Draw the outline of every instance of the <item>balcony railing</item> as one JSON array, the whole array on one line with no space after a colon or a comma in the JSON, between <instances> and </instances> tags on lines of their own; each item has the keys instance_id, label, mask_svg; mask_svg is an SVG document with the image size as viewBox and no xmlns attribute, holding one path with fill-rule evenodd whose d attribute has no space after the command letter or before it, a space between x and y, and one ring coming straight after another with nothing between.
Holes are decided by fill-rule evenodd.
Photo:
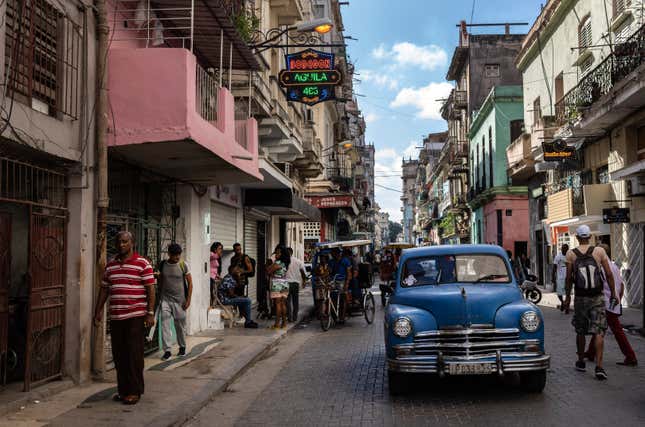
<instances>
[{"instance_id":1,"label":"balcony railing","mask_svg":"<svg viewBox=\"0 0 645 427\"><path fill-rule=\"evenodd\" d=\"M514 141L506 148L506 153L509 171L518 166L520 166L521 163L530 158L531 154L531 139L530 134L524 133Z\"/></svg>"},{"instance_id":2,"label":"balcony railing","mask_svg":"<svg viewBox=\"0 0 645 427\"><path fill-rule=\"evenodd\" d=\"M237 143L241 146L246 149L247 147L247 120L235 120L235 139Z\"/></svg>"},{"instance_id":3,"label":"balcony railing","mask_svg":"<svg viewBox=\"0 0 645 427\"><path fill-rule=\"evenodd\" d=\"M200 65L197 65L196 70L196 107L200 116L207 121L213 123L217 121L218 98L219 88L218 80L214 72L205 71Z\"/></svg>"},{"instance_id":4,"label":"balcony railing","mask_svg":"<svg viewBox=\"0 0 645 427\"><path fill-rule=\"evenodd\" d=\"M581 109L588 108L601 97L610 92L616 83L622 80L639 67L645 58L645 24L623 43L615 45L613 52L596 67L585 75L576 86L567 93L556 105L557 122L561 124L579 117Z\"/></svg>"},{"instance_id":5,"label":"balcony railing","mask_svg":"<svg viewBox=\"0 0 645 427\"><path fill-rule=\"evenodd\" d=\"M467 92L462 90L456 90L454 93L454 104L456 108L466 108L467 106Z\"/></svg>"}]
</instances>

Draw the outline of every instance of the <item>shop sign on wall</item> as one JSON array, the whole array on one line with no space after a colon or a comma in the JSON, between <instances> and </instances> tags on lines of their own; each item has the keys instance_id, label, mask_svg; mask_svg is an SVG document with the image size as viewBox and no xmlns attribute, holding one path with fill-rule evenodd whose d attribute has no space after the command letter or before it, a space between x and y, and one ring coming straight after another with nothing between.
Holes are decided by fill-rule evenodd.
<instances>
[{"instance_id":1,"label":"shop sign on wall","mask_svg":"<svg viewBox=\"0 0 645 427\"><path fill-rule=\"evenodd\" d=\"M311 49L284 56L288 67L279 73L278 79L281 86L286 89L288 101L299 102L309 105L314 105L318 103L335 99L335 87L341 83L343 75L335 68L334 54L319 51Z\"/></svg>"}]
</instances>

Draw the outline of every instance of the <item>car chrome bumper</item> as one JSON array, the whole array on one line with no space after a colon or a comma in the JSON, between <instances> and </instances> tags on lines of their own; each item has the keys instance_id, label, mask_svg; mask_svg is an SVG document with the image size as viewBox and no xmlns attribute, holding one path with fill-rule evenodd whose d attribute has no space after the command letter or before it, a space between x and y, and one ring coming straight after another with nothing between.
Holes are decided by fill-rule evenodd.
<instances>
[{"instance_id":1,"label":"car chrome bumper","mask_svg":"<svg viewBox=\"0 0 645 427\"><path fill-rule=\"evenodd\" d=\"M441 376L448 374L450 365L481 363L491 363L491 369L490 374L496 373L500 375L509 372L517 372L541 370L549 369L550 364L550 356L548 355L533 353L502 353L498 351L493 355L489 355L462 357L451 356L444 358L441 354L437 356L417 356L413 355L394 358L388 358L388 368L390 371L410 373L437 373Z\"/></svg>"}]
</instances>

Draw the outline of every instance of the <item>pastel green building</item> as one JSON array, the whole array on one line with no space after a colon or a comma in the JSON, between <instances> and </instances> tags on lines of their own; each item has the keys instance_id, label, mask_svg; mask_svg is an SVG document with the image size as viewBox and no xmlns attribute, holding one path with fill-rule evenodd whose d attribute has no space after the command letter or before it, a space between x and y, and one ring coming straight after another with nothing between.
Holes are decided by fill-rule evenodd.
<instances>
[{"instance_id":1,"label":"pastel green building","mask_svg":"<svg viewBox=\"0 0 645 427\"><path fill-rule=\"evenodd\" d=\"M492 89L474 118L469 133L469 149L470 181L469 204L472 210L471 225L472 243L487 243L500 245L514 254L527 253L528 233L528 207L527 188L523 186L512 186L507 174L507 163L506 148L522 133L524 113L523 109L522 86L497 86Z\"/></svg>"}]
</instances>

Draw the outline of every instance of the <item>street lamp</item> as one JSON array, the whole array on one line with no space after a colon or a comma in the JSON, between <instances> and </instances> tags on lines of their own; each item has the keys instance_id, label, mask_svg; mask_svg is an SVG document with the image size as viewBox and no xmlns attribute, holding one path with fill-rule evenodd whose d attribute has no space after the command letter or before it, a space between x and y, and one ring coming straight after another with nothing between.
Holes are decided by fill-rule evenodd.
<instances>
[{"instance_id":1,"label":"street lamp","mask_svg":"<svg viewBox=\"0 0 645 427\"><path fill-rule=\"evenodd\" d=\"M320 34L326 34L331 30L333 26L333 22L328 18L321 18L309 21L298 24L294 27L289 28L286 30L294 30L300 32L307 32L314 31Z\"/></svg>"},{"instance_id":2,"label":"street lamp","mask_svg":"<svg viewBox=\"0 0 645 427\"><path fill-rule=\"evenodd\" d=\"M353 143L349 140L344 140L346 141L343 141L321 150L321 153L328 151L340 146L344 149L348 150L353 147Z\"/></svg>"},{"instance_id":3,"label":"street lamp","mask_svg":"<svg viewBox=\"0 0 645 427\"><path fill-rule=\"evenodd\" d=\"M333 21L329 18L321 18L303 22L294 26L290 26L279 28L271 28L264 32L257 30L252 33L249 48L256 49L259 53L271 48L306 47L344 47L345 43L324 43L319 36L328 33L333 27ZM287 39L285 44L281 40L285 34ZM306 33L316 32L318 35L306 34ZM296 32L300 34L295 35L289 34L291 32Z\"/></svg>"}]
</instances>

